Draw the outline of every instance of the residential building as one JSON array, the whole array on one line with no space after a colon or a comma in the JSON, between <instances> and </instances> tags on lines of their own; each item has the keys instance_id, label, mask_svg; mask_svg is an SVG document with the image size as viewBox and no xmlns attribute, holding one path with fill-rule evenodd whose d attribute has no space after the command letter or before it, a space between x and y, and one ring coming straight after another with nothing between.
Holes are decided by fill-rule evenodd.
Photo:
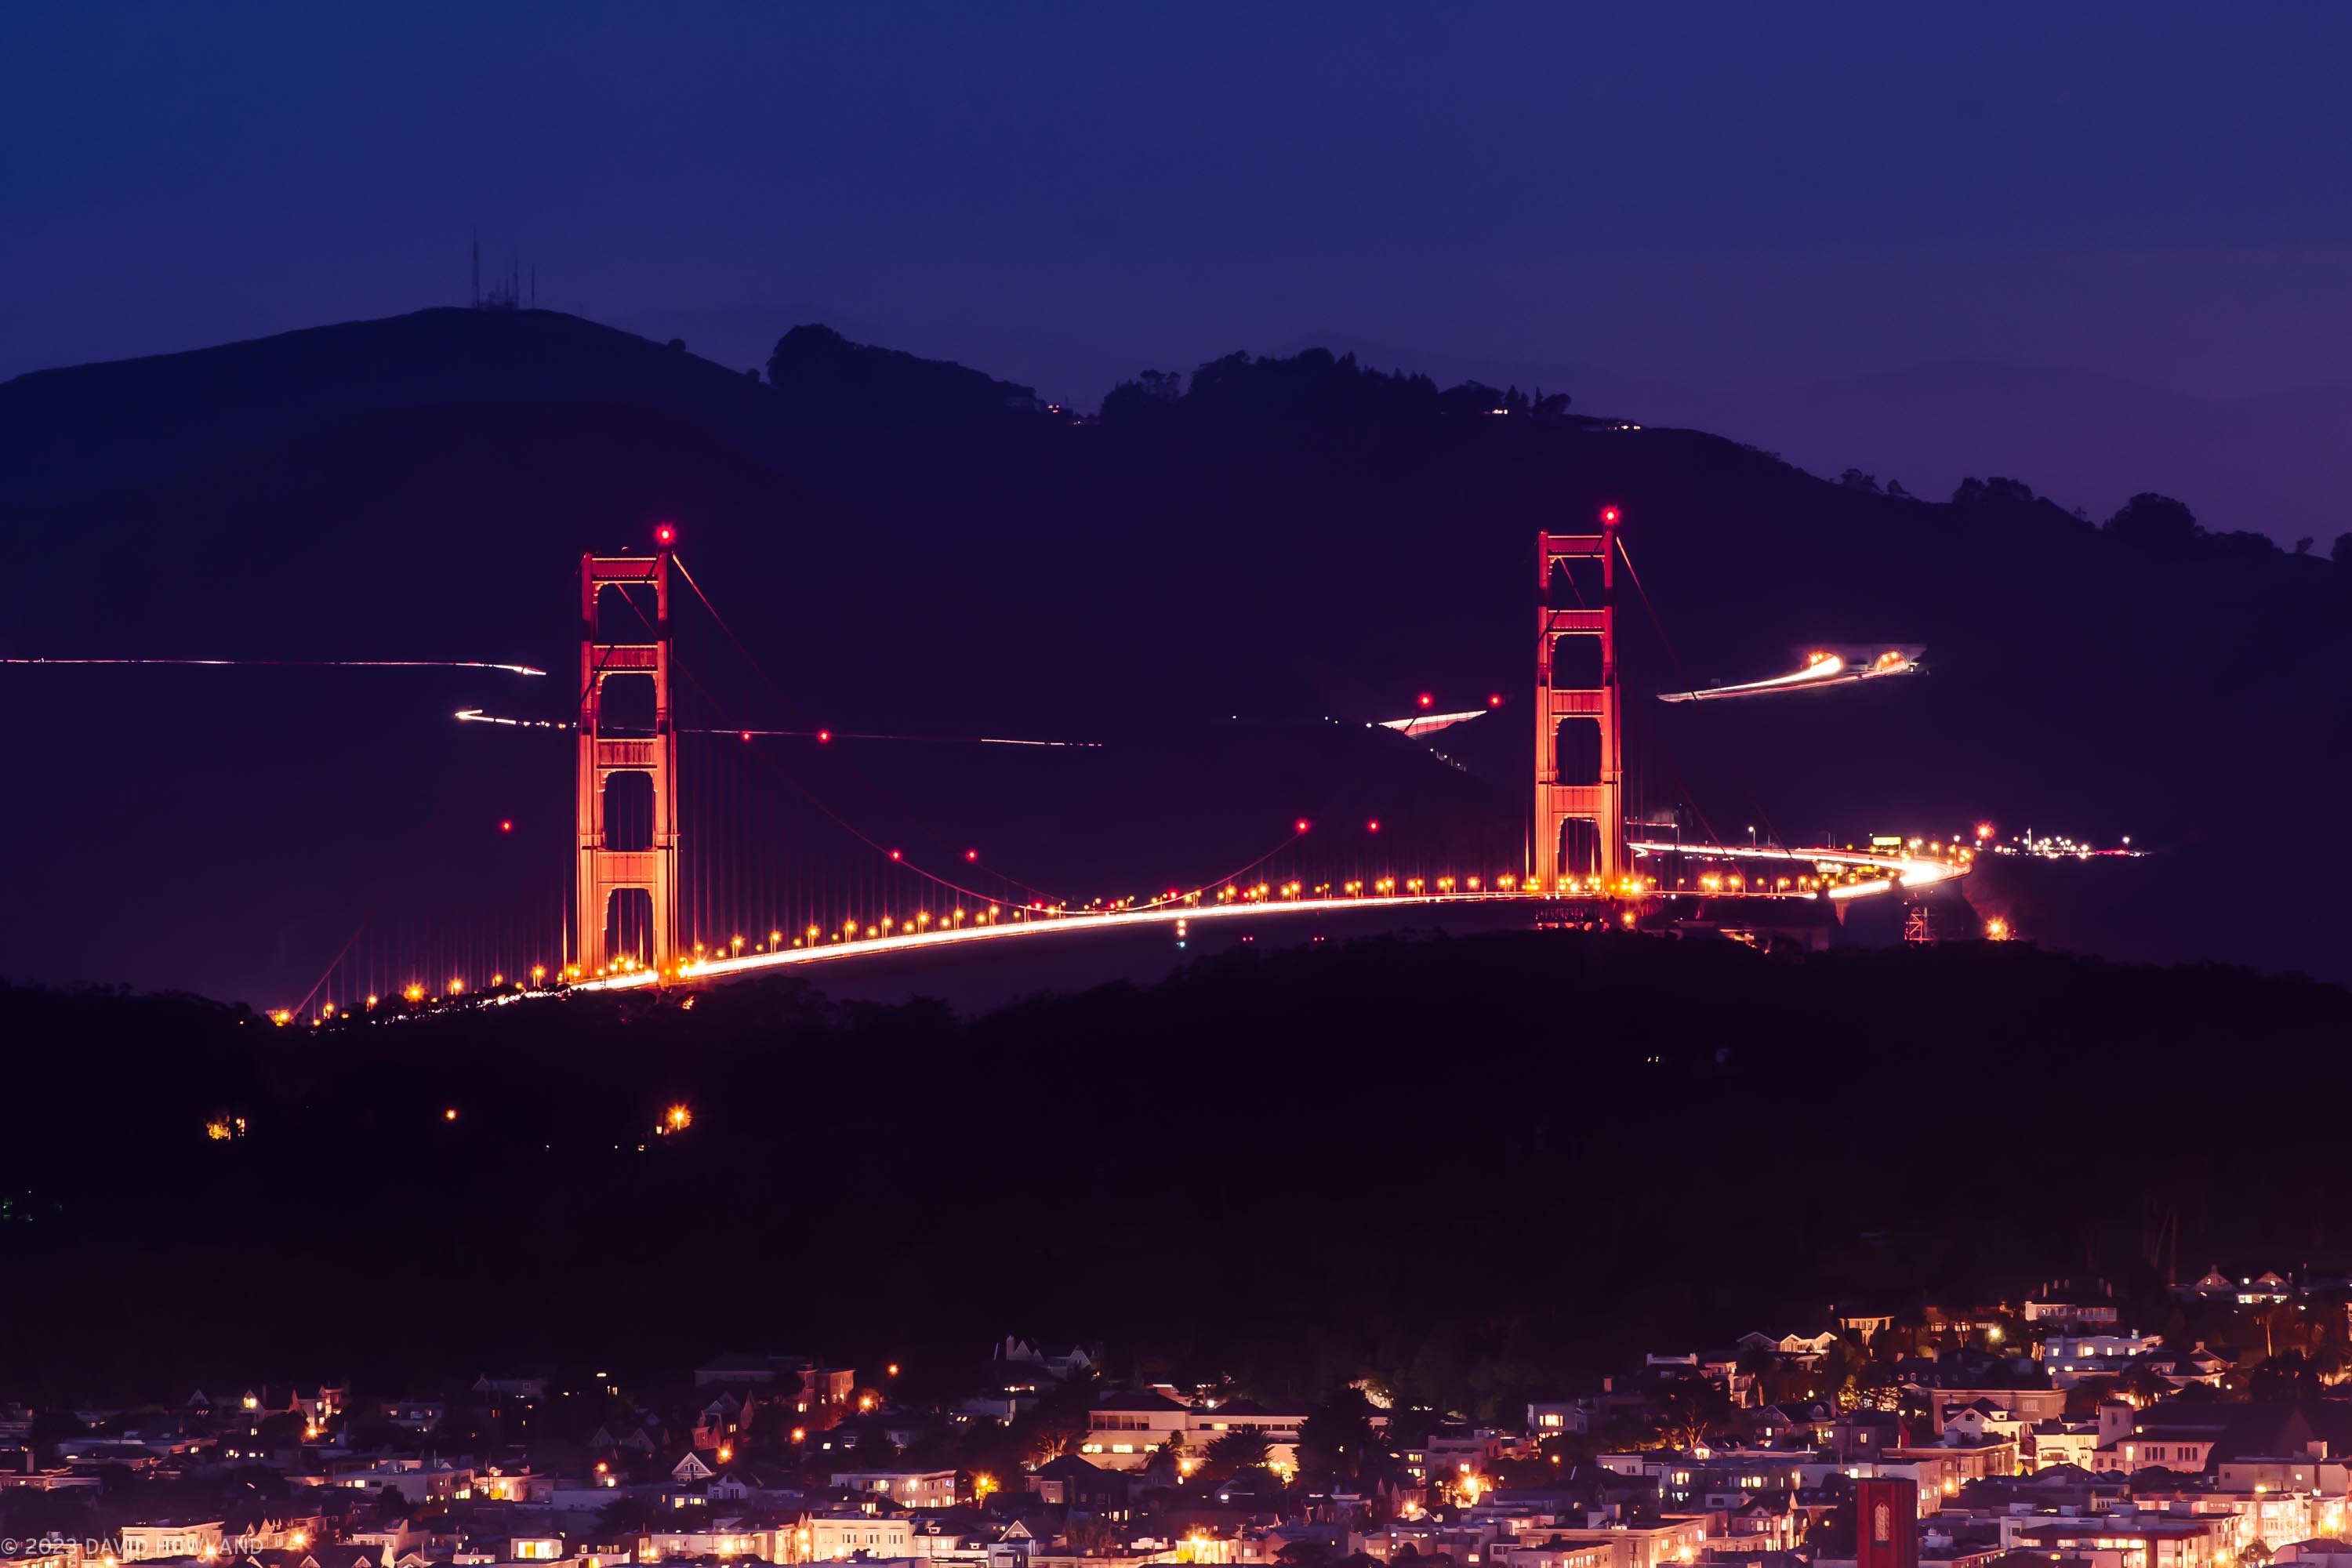
<instances>
[{"instance_id":1,"label":"residential building","mask_svg":"<svg viewBox=\"0 0 2352 1568\"><path fill-rule=\"evenodd\" d=\"M832 1472L829 1483L835 1488L887 1498L892 1502L903 1508L946 1508L955 1504L957 1494L955 1469L902 1470L882 1469Z\"/></svg>"}]
</instances>

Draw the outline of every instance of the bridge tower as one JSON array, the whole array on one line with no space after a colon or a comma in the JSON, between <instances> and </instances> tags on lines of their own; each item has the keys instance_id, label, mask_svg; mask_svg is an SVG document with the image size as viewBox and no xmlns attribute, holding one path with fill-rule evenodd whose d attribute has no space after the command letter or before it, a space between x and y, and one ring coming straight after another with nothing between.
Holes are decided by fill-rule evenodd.
<instances>
[{"instance_id":1,"label":"bridge tower","mask_svg":"<svg viewBox=\"0 0 2352 1568\"><path fill-rule=\"evenodd\" d=\"M652 558L583 556L581 567L581 686L577 718L576 927L573 961L583 976L593 977L614 958L606 931L614 892L643 889L651 900L651 964L667 973L679 960L677 895L677 818L676 746L670 685L672 649L669 610L670 529L666 525L656 533L662 547ZM609 847L605 787L614 774L646 774L651 784L652 821L649 843L622 849ZM656 591L653 642L604 640L598 630L598 598L603 586L646 584ZM605 681L622 676L650 676L653 689L652 727L616 725L605 713Z\"/></svg>"},{"instance_id":2,"label":"bridge tower","mask_svg":"<svg viewBox=\"0 0 2352 1568\"><path fill-rule=\"evenodd\" d=\"M1534 812L1529 875L1549 891L1563 878L1599 876L1604 889L1613 892L1625 866L1619 683L1614 638L1614 570L1620 512L1612 506L1601 509L1597 534L1538 534L1538 601ZM1555 580L1565 575L1576 607L1559 607L1552 603Z\"/></svg>"}]
</instances>

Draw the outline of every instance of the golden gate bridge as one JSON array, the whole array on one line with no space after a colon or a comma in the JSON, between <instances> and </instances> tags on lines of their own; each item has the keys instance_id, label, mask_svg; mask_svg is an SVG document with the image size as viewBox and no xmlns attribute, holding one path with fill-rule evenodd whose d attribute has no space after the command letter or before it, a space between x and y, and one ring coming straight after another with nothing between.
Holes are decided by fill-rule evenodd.
<instances>
[{"instance_id":1,"label":"golden gate bridge","mask_svg":"<svg viewBox=\"0 0 2352 1568\"><path fill-rule=\"evenodd\" d=\"M680 893L691 836L681 826L680 735L792 736L827 745L850 738L823 728L741 727L677 658L672 598L682 583L778 699L786 700L679 559L675 526L659 525L651 554L583 555L578 567L578 700L569 721L505 721L469 708L458 719L573 731L572 872L555 930L481 945L489 973L429 972L385 986L373 959L364 994L351 959L359 931L300 1003L271 1013L276 1023L319 1026L368 1013L601 991L695 984L869 957L1116 931L1326 913L1479 904L1524 906L1537 926L1663 932L1705 929L1748 938L1816 940L1853 900L1917 892L1967 874L1974 850L1957 837L1897 851L1722 842L1628 831L1618 635L1621 576L1640 591L1614 507L1605 507L1591 531L1538 534L1534 768L1527 838L1517 864L1401 865L1361 848L1381 828L1370 820L1353 854L1316 862L1313 820L1297 817L1276 846L1210 880L1076 903L982 866L980 854L922 828L940 853L915 858L833 808L774 759L755 751L778 781L841 830L868 859L863 879L844 879L835 910L818 915L805 891L789 921L776 886L742 882L690 904ZM681 677L728 722L683 727L676 698Z\"/></svg>"}]
</instances>

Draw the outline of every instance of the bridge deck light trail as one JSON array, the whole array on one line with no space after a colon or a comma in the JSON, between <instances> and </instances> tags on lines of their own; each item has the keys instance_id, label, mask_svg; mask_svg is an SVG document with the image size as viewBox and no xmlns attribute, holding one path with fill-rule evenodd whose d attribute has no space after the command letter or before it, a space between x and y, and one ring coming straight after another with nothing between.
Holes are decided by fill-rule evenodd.
<instances>
[{"instance_id":1,"label":"bridge deck light trail","mask_svg":"<svg viewBox=\"0 0 2352 1568\"><path fill-rule=\"evenodd\" d=\"M1184 938L1195 920L1469 904L1539 905L1553 900L1605 900L1616 908L1612 923L1636 930L1640 911L1650 907L1824 897L1840 901L1893 889L1926 886L1968 875L1969 865L1823 847L1778 848L1682 845L1634 841L1629 851L1717 858L1771 859L1887 873L1873 879L1800 892L1710 876L1699 889L1666 889L1649 879L1628 879L1613 893L1596 878L1559 878L1550 889L1505 873L1483 890L1476 877L1438 876L1434 893L1427 878L1407 879L1400 894L1396 877L1345 883L1335 898L1327 883L1308 897L1303 883L1223 887L1213 900L1171 890L1162 900L1139 906L1129 900L1077 910L1038 910L1034 921L992 905L983 911L948 910L935 925L927 917L871 926L850 921L831 936L814 923L786 949L780 931L771 932L771 948L746 952L733 942L716 951L702 949L667 972L623 957L589 977L576 964L564 972L571 992L636 990L670 982L717 981L773 969L968 944L1119 929L1171 926ZM493 1005L557 996L563 991L523 988L519 981L514 991L483 997ZM453 1004L467 998L464 979L453 976L446 990ZM425 1000L423 987L412 984L403 994L412 1005ZM544 980L545 969L533 969L534 988Z\"/></svg>"},{"instance_id":2,"label":"bridge deck light trail","mask_svg":"<svg viewBox=\"0 0 2352 1568\"><path fill-rule=\"evenodd\" d=\"M1220 889L1216 900L1063 912L1017 923L982 920L971 924L879 931L818 946L811 926L811 946L705 958L684 963L677 978L689 981L718 980L769 970L873 955L1088 931L1160 926L1185 927L1195 921L1410 907L1539 903L1552 898L1604 897L1599 886L1544 889L1530 883L1480 890L1396 891L1396 879L1381 878L1365 893L1360 883L1348 883L1344 896L1300 897L1298 884L1287 884L1279 897L1260 884L1244 899L1237 887ZM1967 875L1967 866L1862 852L1824 849L1723 848L1636 842L1628 850L1791 860L1888 872L1875 879L1824 889L1827 897L1840 900L1893 889L1926 886ZM1696 902L1801 897L1759 884L1753 888L1674 890L1648 884L1616 900L1621 904ZM660 983L659 973L640 970L572 986L576 990L633 989Z\"/></svg>"},{"instance_id":3,"label":"bridge deck light trail","mask_svg":"<svg viewBox=\"0 0 2352 1568\"><path fill-rule=\"evenodd\" d=\"M1873 882L1852 884L1829 889L1830 898L1853 897L1895 885L1910 888L1927 887L1965 875L1967 867L1942 860L1817 847L1790 847L1682 844L1660 841L1629 841L1626 848L1643 855L1675 854L1696 858L1763 859L1789 863L1837 866L1889 872L1889 876Z\"/></svg>"}]
</instances>

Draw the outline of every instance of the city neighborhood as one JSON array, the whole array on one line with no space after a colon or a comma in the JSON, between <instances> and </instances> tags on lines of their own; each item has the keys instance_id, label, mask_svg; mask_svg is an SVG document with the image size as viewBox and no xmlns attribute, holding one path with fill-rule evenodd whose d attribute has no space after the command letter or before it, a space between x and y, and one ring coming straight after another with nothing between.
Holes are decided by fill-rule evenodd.
<instances>
[{"instance_id":1,"label":"city neighborhood","mask_svg":"<svg viewBox=\"0 0 2352 1568\"><path fill-rule=\"evenodd\" d=\"M387 1394L300 1381L185 1390L171 1401L115 1409L0 1406L0 1549L35 1568L435 1568L438 1565L856 1563L866 1568L1122 1568L1155 1563L1448 1568L1905 1568L2055 1563L2088 1568L2351 1568L2352 1415L2345 1282L2216 1269L2131 1308L2105 1282L2048 1282L2014 1302L1823 1308L1817 1323L1746 1331L1707 1348L1660 1345L1584 1384L1453 1409L1411 1401L1368 1377L1296 1399L1265 1387L1150 1376L1151 1357L1009 1336L955 1367L850 1366L803 1354L719 1351L642 1390L602 1372L488 1371L444 1386Z\"/></svg>"}]
</instances>

